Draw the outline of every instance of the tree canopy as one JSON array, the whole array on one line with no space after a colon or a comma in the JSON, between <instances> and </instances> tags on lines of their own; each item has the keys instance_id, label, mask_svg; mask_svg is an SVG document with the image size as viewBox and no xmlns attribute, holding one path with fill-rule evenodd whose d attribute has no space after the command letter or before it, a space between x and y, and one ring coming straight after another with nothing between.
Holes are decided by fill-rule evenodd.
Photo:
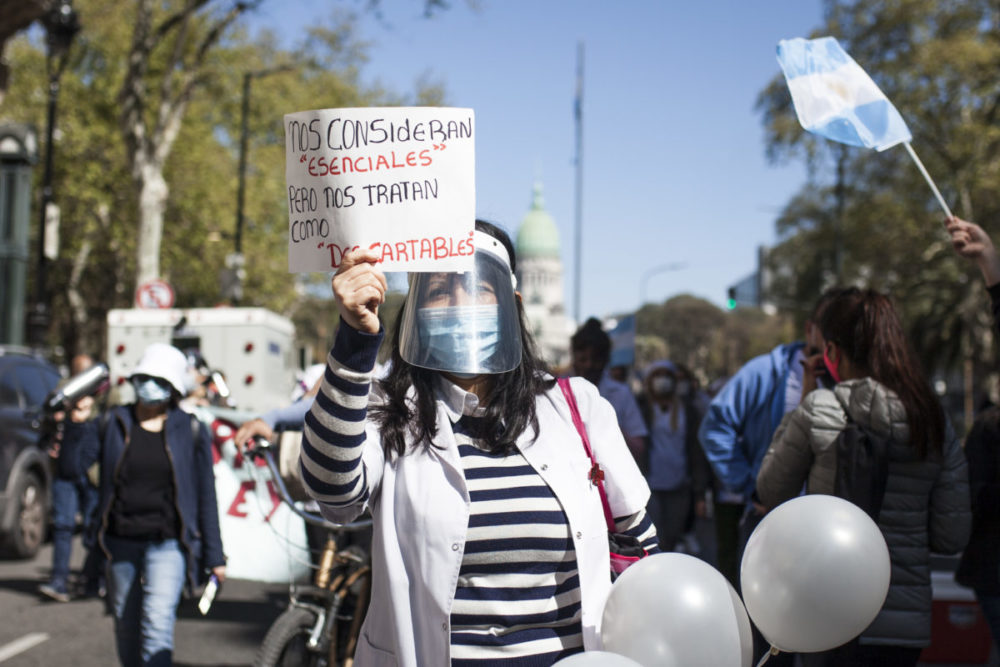
<instances>
[{"instance_id":1,"label":"tree canopy","mask_svg":"<svg viewBox=\"0 0 1000 667\"><path fill-rule=\"evenodd\" d=\"M776 224L781 242L771 253L775 302L806 310L822 289L837 283L874 287L893 295L925 366L945 374L960 362L992 365L993 355L987 296L973 269L954 255L942 226L944 216L926 183L901 146L883 152L844 146L804 133L797 121L784 78L779 74L760 94L757 107L762 112L769 158L775 161L804 160L809 167L810 181L787 203ZM1000 124L996 123L1000 102L1000 15L991 1L939 2L932 0L829 0L825 5L825 23L812 36L834 35L901 112L913 135L912 144L957 216L980 222L989 232L1000 211Z\"/></svg>"},{"instance_id":2,"label":"tree canopy","mask_svg":"<svg viewBox=\"0 0 1000 667\"><path fill-rule=\"evenodd\" d=\"M242 245L247 271L242 305L263 306L303 322L298 334L325 356L323 333L315 329L316 319L325 313L335 322L332 299L310 299L303 283L287 271L287 210L283 164L284 158L283 113L312 108L441 102L441 87L417 83L410 93L363 85L361 77L368 47L357 38L352 15L335 10L326 24L314 26L295 49L283 48L272 34L250 35L237 16L227 20L237 4L213 0L115 3L98 0L75 0L82 29L73 44L61 85L55 147L54 193L61 210L60 250L48 273L53 319L50 341L71 354L78 350L101 353L106 311L111 308L131 306L136 285L141 192L134 174L136 150L157 151L155 143L136 148L157 132L166 132L172 107L160 103L187 90L171 148L162 152L163 180L170 187L164 202L159 274L174 286L178 307L215 306L223 299L220 288L227 255L233 252L243 74L254 73L249 101L245 215ZM12 76L0 117L45 127L47 83L44 45L22 33L6 45ZM131 71L141 35L159 34L164 42L147 52L141 78ZM199 8L185 19L181 10ZM122 101L131 95L133 109ZM319 278L329 294L327 278ZM203 45L202 60L194 62Z\"/></svg>"}]
</instances>

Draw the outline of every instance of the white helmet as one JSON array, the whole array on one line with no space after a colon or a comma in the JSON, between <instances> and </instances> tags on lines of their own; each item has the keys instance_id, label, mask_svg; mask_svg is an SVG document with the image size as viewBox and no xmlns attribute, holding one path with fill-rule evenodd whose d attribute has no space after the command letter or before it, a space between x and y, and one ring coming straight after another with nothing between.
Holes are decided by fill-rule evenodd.
<instances>
[{"instance_id":1,"label":"white helmet","mask_svg":"<svg viewBox=\"0 0 1000 667\"><path fill-rule=\"evenodd\" d=\"M179 396L185 396L187 392L188 362L185 354L175 347L164 343L152 343L145 350L141 358L129 377L130 381L133 377L145 375L165 380L170 384Z\"/></svg>"}]
</instances>

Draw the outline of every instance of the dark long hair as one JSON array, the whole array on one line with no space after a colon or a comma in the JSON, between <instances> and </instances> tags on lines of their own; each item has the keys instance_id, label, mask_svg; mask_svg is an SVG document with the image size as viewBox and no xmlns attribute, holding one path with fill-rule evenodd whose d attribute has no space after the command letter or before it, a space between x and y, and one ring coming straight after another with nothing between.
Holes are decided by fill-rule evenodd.
<instances>
[{"instance_id":1,"label":"dark long hair","mask_svg":"<svg viewBox=\"0 0 1000 667\"><path fill-rule=\"evenodd\" d=\"M859 370L893 391L905 407L910 434L910 441L922 458L926 458L929 452L941 453L945 430L945 420L943 410L921 370L919 362L906 337L896 311L888 297L871 289L847 288L827 304L820 316L819 325L824 338L837 344L844 354Z\"/></svg>"},{"instance_id":2,"label":"dark long hair","mask_svg":"<svg viewBox=\"0 0 1000 667\"><path fill-rule=\"evenodd\" d=\"M406 308L405 302L394 325L390 373L379 383L387 398L385 403L372 408L372 417L380 427L385 457L405 454L407 432L417 441L432 446L437 433L435 387L439 372L408 364L400 355L400 331ZM517 439L529 425L537 436L538 422L536 411L536 397L554 385L554 380L545 377L546 368L535 347L520 299L515 299L520 330L522 357L520 365L512 371L495 375L484 406L482 437L485 445L492 453L509 453L514 450ZM511 272L516 270L514 247L508 235L494 224L476 219L475 228L497 239L503 244L511 259ZM416 400L408 401L407 396L412 386Z\"/></svg>"}]
</instances>

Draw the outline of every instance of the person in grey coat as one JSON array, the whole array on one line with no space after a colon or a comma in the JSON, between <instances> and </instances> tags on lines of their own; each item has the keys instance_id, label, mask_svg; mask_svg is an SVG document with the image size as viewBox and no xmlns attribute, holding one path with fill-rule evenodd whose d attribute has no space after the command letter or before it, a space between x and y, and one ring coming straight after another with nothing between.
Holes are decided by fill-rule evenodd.
<instances>
[{"instance_id":1,"label":"person in grey coat","mask_svg":"<svg viewBox=\"0 0 1000 667\"><path fill-rule=\"evenodd\" d=\"M855 640L831 651L800 656L805 667L824 665L916 665L922 648L930 644L932 603L929 554L933 552L952 554L964 549L970 535L971 517L967 466L962 450L906 339L899 319L889 299L876 291L852 288L839 295L820 316L820 327L826 342L824 360L835 387L811 391L796 410L788 413L775 434L757 477L757 492L763 504L771 508L798 495L804 483L808 493L833 494L836 465L835 439L849 419L889 440L889 473L884 500L877 522L888 546L891 564L890 586L885 603L871 625Z\"/></svg>"}]
</instances>

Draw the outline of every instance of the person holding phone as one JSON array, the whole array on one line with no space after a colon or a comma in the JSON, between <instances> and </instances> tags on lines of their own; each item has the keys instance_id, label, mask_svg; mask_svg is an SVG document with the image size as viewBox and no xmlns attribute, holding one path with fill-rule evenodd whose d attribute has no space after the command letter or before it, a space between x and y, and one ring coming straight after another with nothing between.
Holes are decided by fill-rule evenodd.
<instances>
[{"instance_id":1,"label":"person holding phone","mask_svg":"<svg viewBox=\"0 0 1000 667\"><path fill-rule=\"evenodd\" d=\"M750 535L763 518L767 510L756 497L756 477L774 433L785 414L795 409L805 395L822 383L824 374L822 355L825 343L817 323L827 305L843 288L831 288L821 295L805 325L805 340L777 346L769 353L752 359L733 376L711 402L699 428L699 440L724 493L743 499L746 508L738 528L739 562ZM755 662L770 648L755 629ZM777 666L793 664L794 655L783 653L768 660Z\"/></svg>"}]
</instances>

